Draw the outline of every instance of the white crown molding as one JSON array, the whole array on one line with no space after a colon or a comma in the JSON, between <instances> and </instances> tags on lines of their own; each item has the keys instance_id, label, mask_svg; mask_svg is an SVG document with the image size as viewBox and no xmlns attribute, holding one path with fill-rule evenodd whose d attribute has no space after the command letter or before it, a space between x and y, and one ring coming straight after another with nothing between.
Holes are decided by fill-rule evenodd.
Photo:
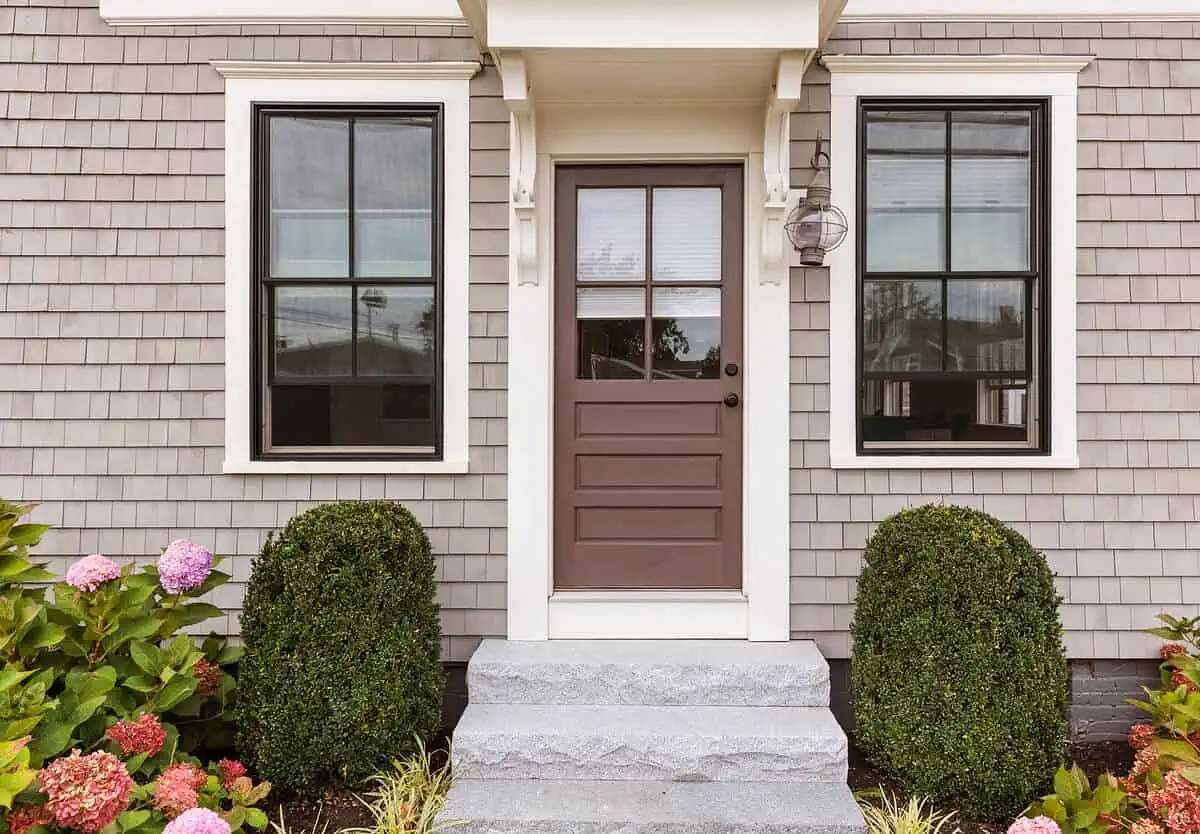
<instances>
[{"instance_id":1,"label":"white crown molding","mask_svg":"<svg viewBox=\"0 0 1200 834\"><path fill-rule=\"evenodd\" d=\"M856 74L875 75L893 73L950 75L959 73L974 74L1013 74L1078 73L1093 61L1092 56L1022 55L939 55L903 56L881 55L823 55L819 61L832 73L845 75Z\"/></svg>"},{"instance_id":2,"label":"white crown molding","mask_svg":"<svg viewBox=\"0 0 1200 834\"><path fill-rule=\"evenodd\" d=\"M842 23L914 21L943 22L997 22L1058 20L1075 21L1200 21L1200 5L1194 0L1146 0L1138 4L1131 0L983 0L887 0L849 0L841 18Z\"/></svg>"},{"instance_id":3,"label":"white crown molding","mask_svg":"<svg viewBox=\"0 0 1200 834\"><path fill-rule=\"evenodd\" d=\"M481 66L478 62L464 61L416 62L285 62L263 61L212 61L212 67L225 78L267 78L350 79L407 79L411 80L470 79L479 72Z\"/></svg>"}]
</instances>

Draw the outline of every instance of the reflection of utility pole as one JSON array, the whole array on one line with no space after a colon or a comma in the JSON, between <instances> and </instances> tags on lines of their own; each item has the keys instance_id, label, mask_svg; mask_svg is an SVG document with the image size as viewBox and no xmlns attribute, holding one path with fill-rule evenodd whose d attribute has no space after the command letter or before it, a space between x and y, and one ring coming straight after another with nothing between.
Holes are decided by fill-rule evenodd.
<instances>
[{"instance_id":1,"label":"reflection of utility pole","mask_svg":"<svg viewBox=\"0 0 1200 834\"><path fill-rule=\"evenodd\" d=\"M373 339L373 310L378 309L386 309L388 305L388 299L377 289L369 289L362 294L361 300L366 308L367 320L368 339Z\"/></svg>"}]
</instances>

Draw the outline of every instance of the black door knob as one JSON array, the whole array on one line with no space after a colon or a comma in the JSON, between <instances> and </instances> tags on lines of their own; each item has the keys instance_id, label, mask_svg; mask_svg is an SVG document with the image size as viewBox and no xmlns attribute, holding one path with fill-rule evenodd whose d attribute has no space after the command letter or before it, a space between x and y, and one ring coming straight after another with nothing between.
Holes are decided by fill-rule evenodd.
<instances>
[{"instance_id":1,"label":"black door knob","mask_svg":"<svg viewBox=\"0 0 1200 834\"><path fill-rule=\"evenodd\" d=\"M725 366L724 371L726 375L732 377L737 376L740 370L738 365L734 363L730 363Z\"/></svg>"},{"instance_id":2,"label":"black door knob","mask_svg":"<svg viewBox=\"0 0 1200 834\"><path fill-rule=\"evenodd\" d=\"M724 404L728 407L732 408L739 406L740 400L738 394L734 393L728 393L724 399Z\"/></svg>"}]
</instances>

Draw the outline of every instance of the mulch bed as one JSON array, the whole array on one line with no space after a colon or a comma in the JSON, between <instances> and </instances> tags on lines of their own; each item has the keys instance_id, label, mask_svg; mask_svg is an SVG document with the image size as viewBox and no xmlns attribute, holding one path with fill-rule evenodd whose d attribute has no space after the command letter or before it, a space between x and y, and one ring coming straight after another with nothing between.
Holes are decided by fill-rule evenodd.
<instances>
[{"instance_id":1,"label":"mulch bed","mask_svg":"<svg viewBox=\"0 0 1200 834\"><path fill-rule=\"evenodd\" d=\"M1127 773L1132 764L1132 752L1127 742L1109 742L1081 743L1073 745L1071 751L1072 761L1076 763L1092 778L1106 771L1110 771L1119 775ZM905 792L868 762L851 737L849 764L849 784L854 791L881 787L904 798ZM949 831L959 828L963 834L1002 834L1008 826L985 823L965 817L956 817ZM951 806L939 809L943 811L958 810Z\"/></svg>"}]
</instances>

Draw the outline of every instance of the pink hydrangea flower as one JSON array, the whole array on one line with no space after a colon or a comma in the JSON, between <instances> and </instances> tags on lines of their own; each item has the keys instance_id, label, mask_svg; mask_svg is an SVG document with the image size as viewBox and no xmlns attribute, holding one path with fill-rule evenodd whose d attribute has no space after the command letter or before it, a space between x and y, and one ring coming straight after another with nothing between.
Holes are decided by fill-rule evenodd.
<instances>
[{"instance_id":1,"label":"pink hydrangea flower","mask_svg":"<svg viewBox=\"0 0 1200 834\"><path fill-rule=\"evenodd\" d=\"M1161 818L1165 818L1169 829L1174 834L1200 834L1200 790L1185 778L1180 770L1176 769L1167 774L1161 788L1149 792L1147 799L1147 807Z\"/></svg>"},{"instance_id":2,"label":"pink hydrangea flower","mask_svg":"<svg viewBox=\"0 0 1200 834\"><path fill-rule=\"evenodd\" d=\"M1130 745L1135 751L1140 750L1148 746L1154 738L1155 730L1152 725L1145 723L1140 723L1131 728L1128 739Z\"/></svg>"},{"instance_id":3,"label":"pink hydrangea flower","mask_svg":"<svg viewBox=\"0 0 1200 834\"><path fill-rule=\"evenodd\" d=\"M167 768L158 779L155 788L154 807L169 818L174 818L196 807L199 801L198 790L207 782L207 775L201 770L193 765L182 763L176 763Z\"/></svg>"},{"instance_id":4,"label":"pink hydrangea flower","mask_svg":"<svg viewBox=\"0 0 1200 834\"><path fill-rule=\"evenodd\" d=\"M58 758L39 772L39 780L42 791L49 797L45 807L54 817L59 826L91 834L95 834L112 823L128 807L130 793L134 787L134 783L121 761L111 754L103 751L81 756L79 750L73 750L70 756Z\"/></svg>"},{"instance_id":5,"label":"pink hydrangea flower","mask_svg":"<svg viewBox=\"0 0 1200 834\"><path fill-rule=\"evenodd\" d=\"M179 594L200 587L212 571L214 560L212 552L198 544L185 540L177 540L170 544L158 561L158 569L162 586L169 594Z\"/></svg>"},{"instance_id":6,"label":"pink hydrangea flower","mask_svg":"<svg viewBox=\"0 0 1200 834\"><path fill-rule=\"evenodd\" d=\"M25 834L31 828L37 825L50 826L54 821L54 816L45 806L37 805L33 806L22 806L12 809L8 819L10 834Z\"/></svg>"},{"instance_id":7,"label":"pink hydrangea flower","mask_svg":"<svg viewBox=\"0 0 1200 834\"><path fill-rule=\"evenodd\" d=\"M1187 649L1182 643L1165 643L1160 648L1160 655L1161 659L1166 660L1179 656L1187 654Z\"/></svg>"},{"instance_id":8,"label":"pink hydrangea flower","mask_svg":"<svg viewBox=\"0 0 1200 834\"><path fill-rule=\"evenodd\" d=\"M221 667L217 664L203 658L193 666L192 675L198 681L197 692L206 697L214 697L220 693L220 685L223 675Z\"/></svg>"},{"instance_id":9,"label":"pink hydrangea flower","mask_svg":"<svg viewBox=\"0 0 1200 834\"><path fill-rule=\"evenodd\" d=\"M107 729L105 736L117 744L125 756L143 753L155 755L162 749L166 739L166 733L157 717L150 713L144 713L135 721L122 720Z\"/></svg>"},{"instance_id":10,"label":"pink hydrangea flower","mask_svg":"<svg viewBox=\"0 0 1200 834\"><path fill-rule=\"evenodd\" d=\"M1062 834L1061 829L1055 821L1045 816L1040 816L1035 818L1022 817L1017 819L1007 830L1007 834Z\"/></svg>"},{"instance_id":11,"label":"pink hydrangea flower","mask_svg":"<svg viewBox=\"0 0 1200 834\"><path fill-rule=\"evenodd\" d=\"M93 554L76 561L69 569L66 576L67 583L81 590L91 592L96 590L102 584L118 579L121 573L121 568L117 563L99 554Z\"/></svg>"},{"instance_id":12,"label":"pink hydrangea flower","mask_svg":"<svg viewBox=\"0 0 1200 834\"><path fill-rule=\"evenodd\" d=\"M234 784L236 780L247 775L247 769L244 764L237 760L226 759L222 759L218 762L218 766L221 773L223 786L227 791L232 790Z\"/></svg>"},{"instance_id":13,"label":"pink hydrangea flower","mask_svg":"<svg viewBox=\"0 0 1200 834\"><path fill-rule=\"evenodd\" d=\"M1164 834L1164 830L1161 824L1154 820L1146 818L1134 822L1130 829L1130 834Z\"/></svg>"},{"instance_id":14,"label":"pink hydrangea flower","mask_svg":"<svg viewBox=\"0 0 1200 834\"><path fill-rule=\"evenodd\" d=\"M168 823L163 830L163 834L231 834L230 825L226 822L215 812L204 808L193 808L180 815Z\"/></svg>"}]
</instances>

